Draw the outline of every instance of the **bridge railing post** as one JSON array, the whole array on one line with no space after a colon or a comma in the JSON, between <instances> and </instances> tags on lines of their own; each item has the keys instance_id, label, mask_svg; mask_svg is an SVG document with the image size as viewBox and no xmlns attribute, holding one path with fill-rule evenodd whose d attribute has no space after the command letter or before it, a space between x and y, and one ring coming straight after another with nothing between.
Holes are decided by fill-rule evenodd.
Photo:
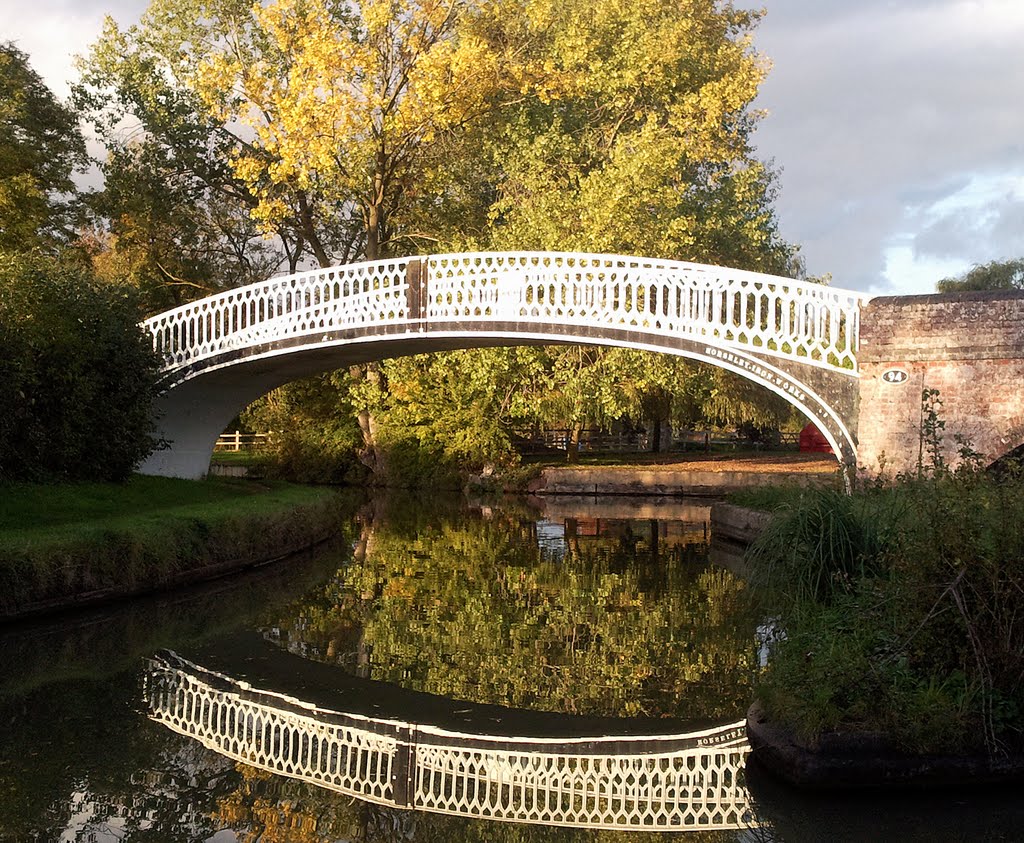
<instances>
[{"instance_id":1,"label":"bridge railing post","mask_svg":"<svg viewBox=\"0 0 1024 843\"><path fill-rule=\"evenodd\" d=\"M416 785L417 749L416 742L418 729L414 726L401 726L399 732L395 753L392 765L391 778L392 798L397 807L415 807Z\"/></svg>"},{"instance_id":2,"label":"bridge railing post","mask_svg":"<svg viewBox=\"0 0 1024 843\"><path fill-rule=\"evenodd\" d=\"M406 275L407 291L406 289L408 320L420 321L426 319L428 293L427 288L428 276L426 260L418 259L412 259L407 263Z\"/></svg>"}]
</instances>

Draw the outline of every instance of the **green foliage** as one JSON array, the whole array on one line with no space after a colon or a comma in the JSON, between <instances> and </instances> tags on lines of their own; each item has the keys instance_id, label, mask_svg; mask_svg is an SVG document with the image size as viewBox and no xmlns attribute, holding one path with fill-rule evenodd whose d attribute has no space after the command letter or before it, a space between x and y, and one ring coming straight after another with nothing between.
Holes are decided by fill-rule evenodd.
<instances>
[{"instance_id":1,"label":"green foliage","mask_svg":"<svg viewBox=\"0 0 1024 843\"><path fill-rule=\"evenodd\" d=\"M837 594L848 593L860 581L881 576L888 568L887 552L902 506L898 498L871 496L854 497L837 490L816 490L807 490L792 508L777 510L771 523L748 550L747 558L753 568L755 583L774 594L781 595L790 608L809 602L829 603Z\"/></svg>"},{"instance_id":2,"label":"green foliage","mask_svg":"<svg viewBox=\"0 0 1024 843\"><path fill-rule=\"evenodd\" d=\"M348 378L343 372L337 372L294 382L276 390L251 405L243 415L243 421L250 429L271 432L269 441L259 452L270 474L292 482L319 483L361 482L365 477L365 470L355 457L360 437L348 393Z\"/></svg>"},{"instance_id":3,"label":"green foliage","mask_svg":"<svg viewBox=\"0 0 1024 843\"><path fill-rule=\"evenodd\" d=\"M74 112L60 103L29 64L27 56L9 42L0 44L0 251L26 252L36 248L50 248L71 238L72 208L65 198L75 190L70 174L86 164L85 147Z\"/></svg>"},{"instance_id":4,"label":"green foliage","mask_svg":"<svg viewBox=\"0 0 1024 843\"><path fill-rule=\"evenodd\" d=\"M129 288L97 283L88 272L69 259L0 253L0 402L7 409L0 419L0 480L123 480L153 449L151 403L156 394L158 363L150 342L138 327L140 313L136 298Z\"/></svg>"},{"instance_id":5,"label":"green foliage","mask_svg":"<svg viewBox=\"0 0 1024 843\"><path fill-rule=\"evenodd\" d=\"M881 732L905 749L928 752L982 750L995 756L1007 749L1024 749L1024 623L1018 610L1024 589L1024 487L1014 480L994 477L969 462L952 472L940 460L887 486L870 484L849 498L833 493L811 493L782 514L749 555L757 578L770 584L766 604L785 634L776 643L758 693L773 714L807 739L831 730ZM934 394L924 394L927 437L936 438L941 430Z\"/></svg>"},{"instance_id":6,"label":"green foliage","mask_svg":"<svg viewBox=\"0 0 1024 843\"><path fill-rule=\"evenodd\" d=\"M220 290L265 280L279 264L281 256L258 234L244 204L230 195L230 185L209 182L193 169L185 169L175 152L150 137L127 144L112 144L106 160L100 165L104 178L104 189L85 197L96 226L81 237L98 275L107 280L130 283L141 291L147 313L159 312Z\"/></svg>"},{"instance_id":7,"label":"green foliage","mask_svg":"<svg viewBox=\"0 0 1024 843\"><path fill-rule=\"evenodd\" d=\"M993 260L988 263L974 266L960 276L942 279L937 284L938 291L944 293L972 291L1024 290L1024 257L1010 260Z\"/></svg>"}]
</instances>

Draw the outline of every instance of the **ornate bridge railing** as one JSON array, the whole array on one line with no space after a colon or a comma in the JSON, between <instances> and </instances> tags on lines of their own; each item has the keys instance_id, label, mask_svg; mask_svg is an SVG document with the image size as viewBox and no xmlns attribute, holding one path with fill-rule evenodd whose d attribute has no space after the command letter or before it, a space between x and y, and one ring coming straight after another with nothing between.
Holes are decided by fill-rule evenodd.
<instances>
[{"instance_id":1,"label":"ornate bridge railing","mask_svg":"<svg viewBox=\"0 0 1024 843\"><path fill-rule=\"evenodd\" d=\"M478 818L602 829L703 830L744 828L753 826L748 796L741 773L748 750L743 722L691 734L630 738L537 739L465 735L433 727L327 711L288 697L256 689L167 653L150 661L146 693L152 719L234 760L378 804Z\"/></svg>"},{"instance_id":2,"label":"ornate bridge railing","mask_svg":"<svg viewBox=\"0 0 1024 843\"><path fill-rule=\"evenodd\" d=\"M160 314L144 322L169 371L227 351L247 348L263 342L349 329L407 325L410 332L480 323L514 324L525 334L532 326L573 325L614 329L690 339L804 362L849 373L856 370L859 308L865 297L858 293L762 274L680 262L613 255L515 252L454 254L370 262L314 270L234 289Z\"/></svg>"}]
</instances>

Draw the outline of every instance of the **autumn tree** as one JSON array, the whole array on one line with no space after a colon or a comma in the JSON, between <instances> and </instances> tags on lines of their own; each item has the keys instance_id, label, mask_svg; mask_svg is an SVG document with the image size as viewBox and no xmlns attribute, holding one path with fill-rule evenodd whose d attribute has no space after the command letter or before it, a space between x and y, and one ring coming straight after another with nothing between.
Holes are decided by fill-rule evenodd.
<instances>
[{"instance_id":1,"label":"autumn tree","mask_svg":"<svg viewBox=\"0 0 1024 843\"><path fill-rule=\"evenodd\" d=\"M0 250L27 251L35 247L50 249L72 238L74 223L71 195L75 192L72 173L86 164L85 147L74 111L58 101L29 63L28 57L11 43L0 43Z\"/></svg>"},{"instance_id":2,"label":"autumn tree","mask_svg":"<svg viewBox=\"0 0 1024 843\"><path fill-rule=\"evenodd\" d=\"M749 138L759 116L751 105L767 66L750 45L758 16L725 2L497 0L493 2L418 0L282 0L254 6L242 0L156 0L137 26L123 31L110 22L87 65L89 88L111 114L141 113L146 132L166 149L171 167L187 164L236 198L263 232L278 235L291 257L309 253L321 264L453 248L550 249L650 254L783 273L793 270L793 249L778 236L773 210L773 173L754 157ZM732 417L718 398L726 377L653 357L564 347L525 351L519 358L488 351L427 361L374 364L318 384L317 406L331 397L355 414L362 434L361 459L377 473L387 468L381 434L391 443L477 467L498 462L516 424L554 418L574 429L628 415L656 426L714 404L717 418ZM507 387L518 368L517 392L532 397L524 417L508 411Z\"/></svg>"}]
</instances>

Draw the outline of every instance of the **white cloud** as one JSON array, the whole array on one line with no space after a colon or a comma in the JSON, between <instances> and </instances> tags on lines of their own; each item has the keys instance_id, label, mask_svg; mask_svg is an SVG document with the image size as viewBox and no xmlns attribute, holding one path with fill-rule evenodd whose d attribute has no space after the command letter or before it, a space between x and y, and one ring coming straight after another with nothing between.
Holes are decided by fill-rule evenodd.
<instances>
[{"instance_id":1,"label":"white cloud","mask_svg":"<svg viewBox=\"0 0 1024 843\"><path fill-rule=\"evenodd\" d=\"M906 278L915 277L919 293L933 290L935 271L998 257L1014 248L1010 220L1016 219L1015 206L996 193L967 208L961 194L983 177L996 181L1024 171L1024 125L1019 108L1019 93L1024 90L1024 60L1019 46L1024 38L1024 4L1017 0L978 2L927 1L798 4L795 0L769 0L768 16L758 32L757 45L772 57L776 67L764 85L758 103L772 112L754 138L761 152L783 167L779 208L783 234L802 245L811 273L832 272L838 285L877 290L890 283L905 289ZM972 249L957 256L925 254L931 237L938 235L939 219L958 230L970 222ZM942 200L956 202L961 210L942 215ZM920 271L907 271L916 252Z\"/></svg>"},{"instance_id":2,"label":"white cloud","mask_svg":"<svg viewBox=\"0 0 1024 843\"><path fill-rule=\"evenodd\" d=\"M74 55L87 53L89 47L99 36L104 16L109 14L119 21L130 23L136 21L148 4L147 0L38 0L27 3L22 0L0 0L0 17L4 22L2 40L15 42L18 47L29 56L31 66L40 74L57 96L65 99L70 93L70 82L77 78L77 72L74 68Z\"/></svg>"}]
</instances>

